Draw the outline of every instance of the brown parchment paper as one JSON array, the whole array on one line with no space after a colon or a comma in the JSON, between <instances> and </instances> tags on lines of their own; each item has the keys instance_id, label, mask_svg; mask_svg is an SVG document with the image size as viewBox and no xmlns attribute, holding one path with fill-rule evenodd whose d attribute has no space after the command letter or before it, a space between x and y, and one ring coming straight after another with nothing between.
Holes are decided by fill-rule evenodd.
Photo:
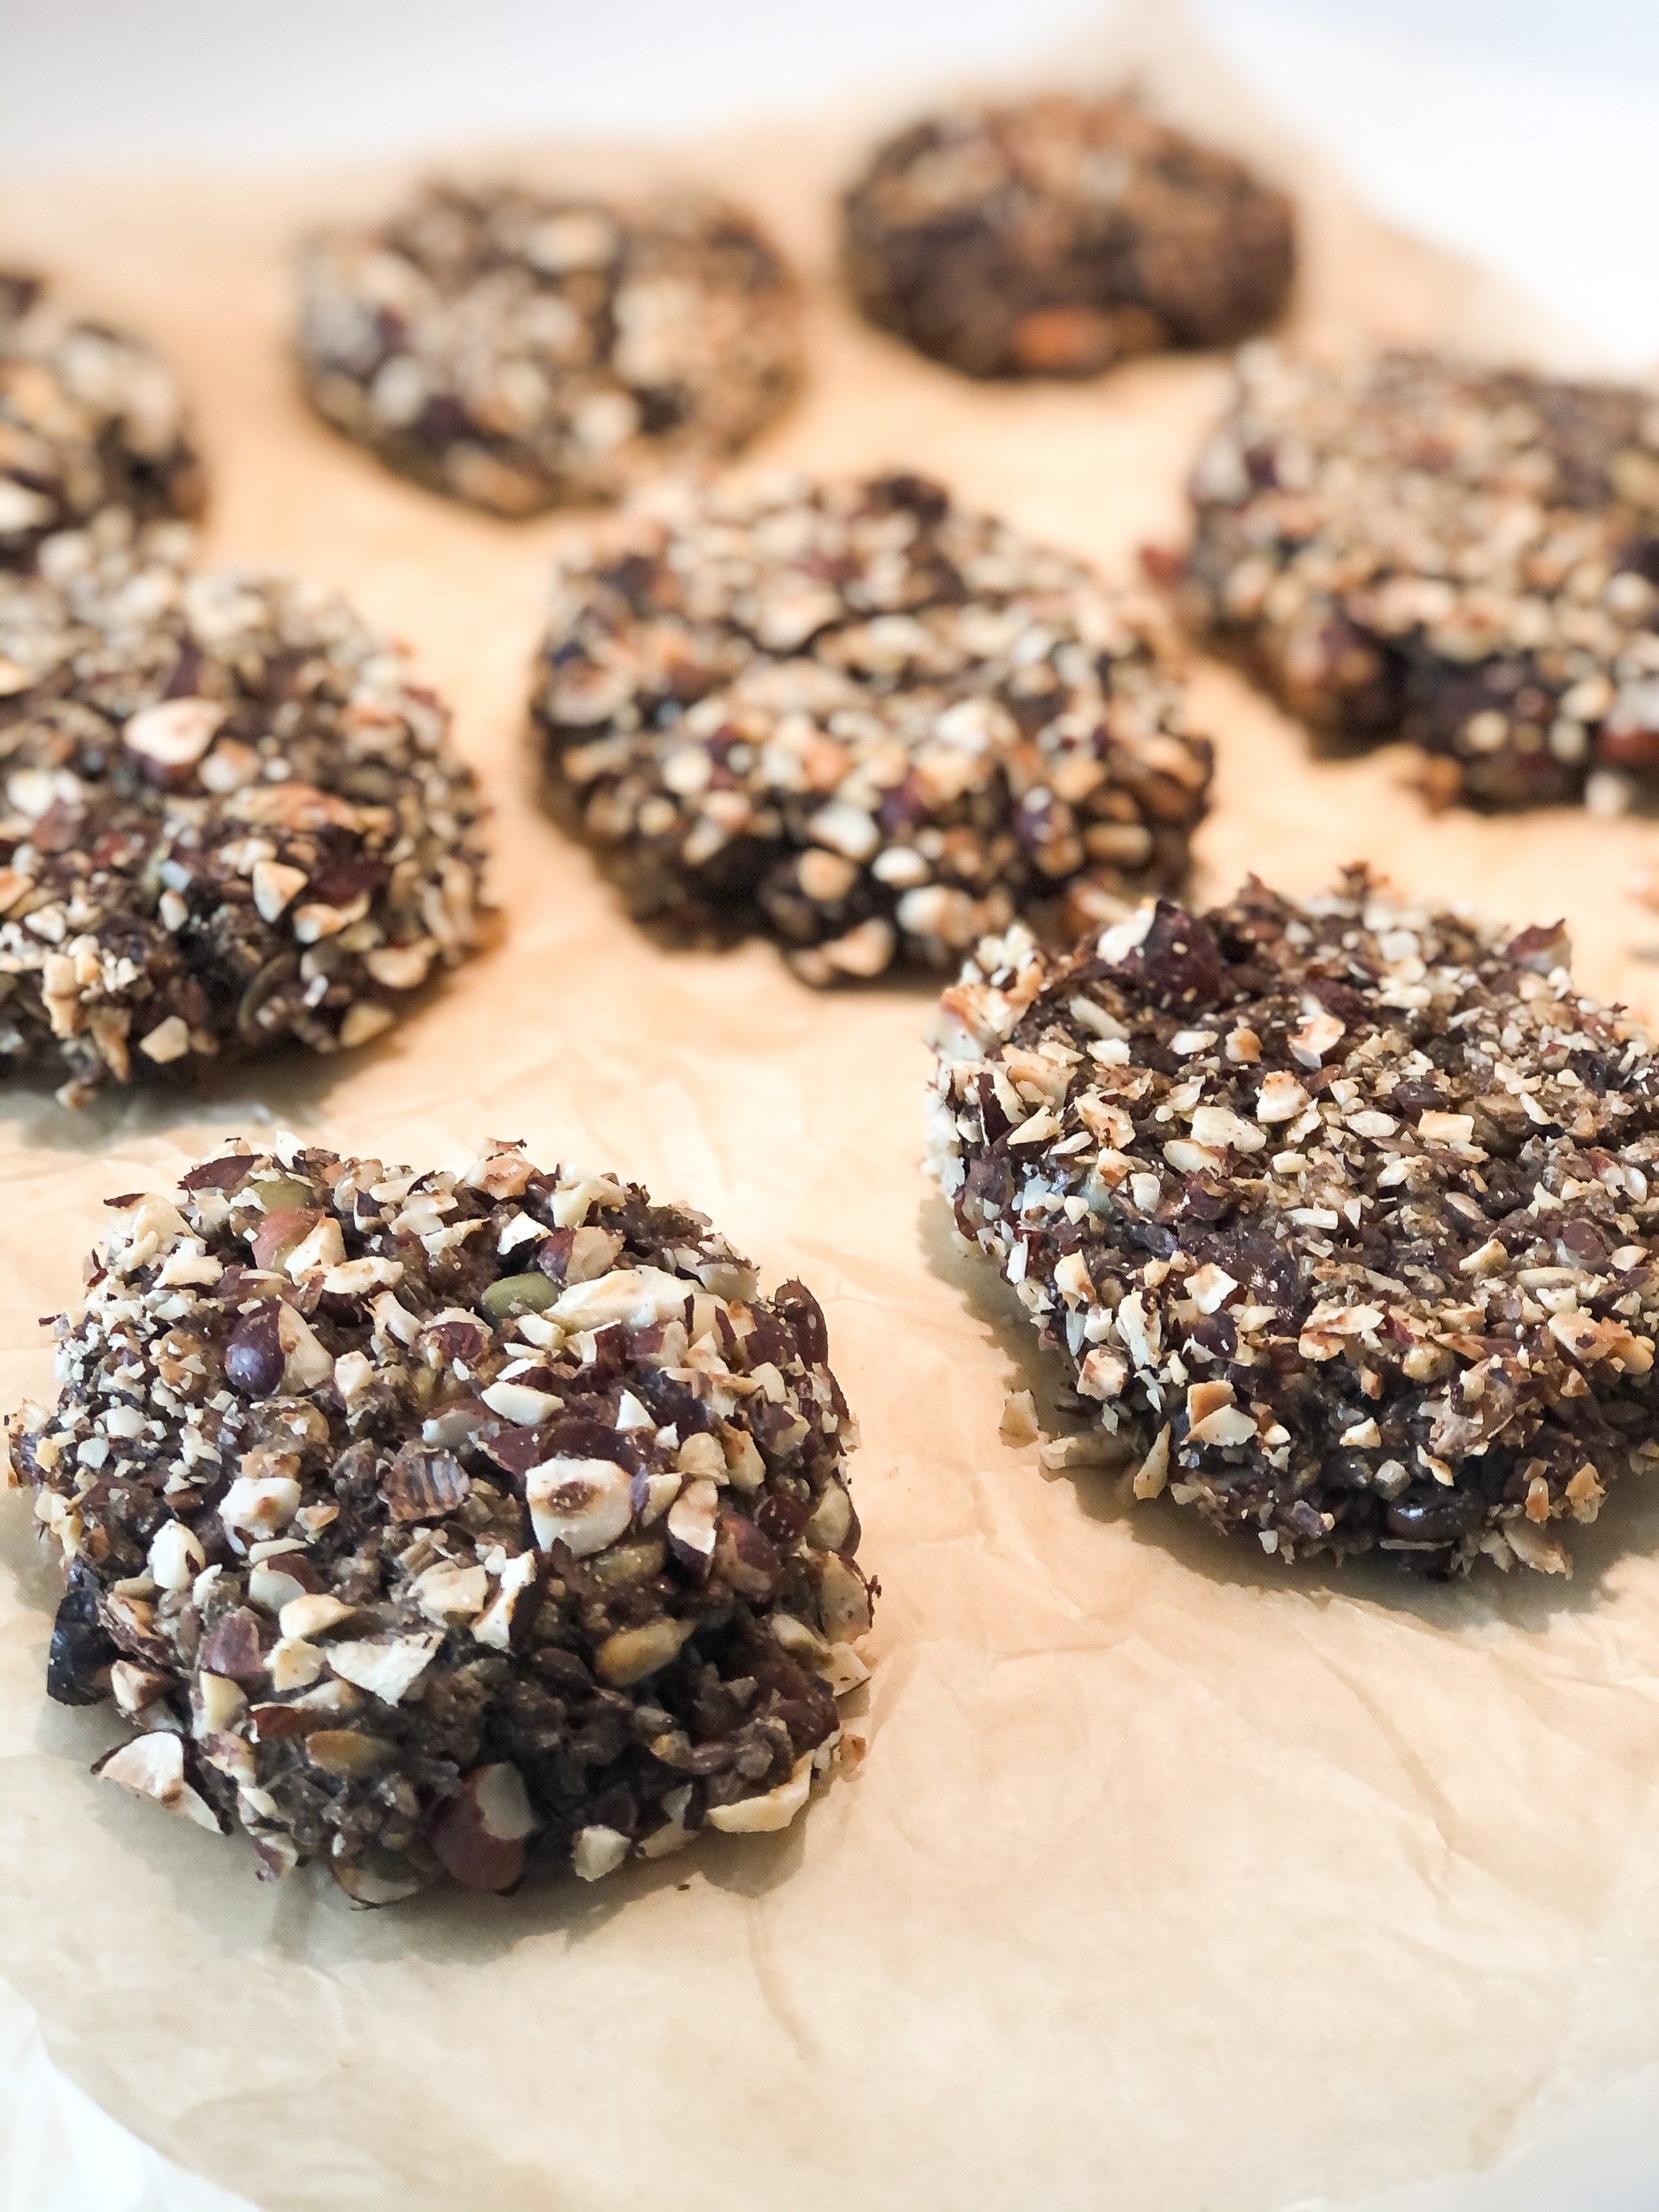
<instances>
[{"instance_id":1,"label":"brown parchment paper","mask_svg":"<svg viewBox=\"0 0 1659 2212\"><path fill-rule=\"evenodd\" d=\"M1627 1486L1578 1545L1578 1577L1423 1588L1384 1572L1291 1572L1209 1538L1167 1505L1126 1510L1104 1477L1052 1478L996 1437L1004 1389L1037 1375L997 1285L954 1250L944 1209L918 1171L926 988L810 995L762 943L724 956L664 953L634 932L584 855L537 811L520 738L547 556L569 523L497 526L406 488L307 419L285 362L290 240L320 212L380 203L398 177L14 181L0 199L0 239L165 343L192 387L214 479L209 555L294 567L337 582L417 645L493 795L503 941L377 1050L334 1065L241 1073L197 1103L112 1100L74 1119L39 1091L0 1096L0 1382L6 1402L48 1387L37 1319L71 1297L105 1195L168 1177L206 1137L273 1119L394 1160L461 1162L490 1133L618 1167L704 1209L764 1265L815 1286L866 1442L855 1472L868 1563L882 1578L864 1763L781 1839L728 1839L590 1888L543 1883L505 1902L444 1893L392 1912L354 1914L323 1874L260 1887L247 1855L89 1779L111 1717L50 1707L41 1680L55 1577L35 1555L23 1500L0 1497L0 1974L37 2010L59 2066L150 2144L273 2212L746 2207L1261 2212L1298 2202L1350 2208L1385 2190L1479 2166L1659 2057L1659 1504ZM810 391L758 458L822 467L915 465L1123 573L1138 542L1179 533L1182 466L1225 383L1215 360L1150 363L1080 388L979 390L860 328L826 288L826 196L879 117L868 113L664 155L571 154L567 174L696 170L754 199L818 282ZM1569 917L1590 985L1654 1006L1642 912L1624 894L1652 833L1564 811L1500 821L1425 815L1398 753L1318 765L1293 728L1231 674L1201 665L1195 698L1221 749L1217 808L1201 841L1206 892L1251 867L1305 890L1356 855L1520 920ZM1164 104L1267 154L1304 193L1303 332L1355 344L1383 334L1534 351L1551 335L1491 282L1367 221L1326 174L1279 145L1203 56L1165 30L1139 57Z\"/></svg>"}]
</instances>

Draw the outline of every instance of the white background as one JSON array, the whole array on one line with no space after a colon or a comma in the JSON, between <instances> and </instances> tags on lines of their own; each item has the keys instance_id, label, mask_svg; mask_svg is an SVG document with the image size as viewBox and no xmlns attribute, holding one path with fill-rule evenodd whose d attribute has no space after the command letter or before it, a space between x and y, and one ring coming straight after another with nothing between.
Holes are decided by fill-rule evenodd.
<instances>
[{"instance_id":1,"label":"white background","mask_svg":"<svg viewBox=\"0 0 1659 2212\"><path fill-rule=\"evenodd\" d=\"M943 74L990 74L1100 20L1102 0L0 0L0 165L257 164L391 150L501 133L681 131ZM1654 150L1659 143L1659 0L1191 0L1190 12L1295 127L1334 154L1379 210L1495 267L1545 300L1624 367L1659 361L1659 254L1654 247Z\"/></svg>"}]
</instances>

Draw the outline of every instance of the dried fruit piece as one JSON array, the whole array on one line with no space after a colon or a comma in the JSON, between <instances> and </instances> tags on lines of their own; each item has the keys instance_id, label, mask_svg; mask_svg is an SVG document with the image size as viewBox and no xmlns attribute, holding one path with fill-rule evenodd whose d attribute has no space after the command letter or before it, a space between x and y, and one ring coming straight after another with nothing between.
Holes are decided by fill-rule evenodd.
<instances>
[{"instance_id":1,"label":"dried fruit piece","mask_svg":"<svg viewBox=\"0 0 1659 2212\"><path fill-rule=\"evenodd\" d=\"M48 1694L61 1704L98 1703L107 1693L108 1672L118 1649L104 1626L99 1607L99 1581L88 1562L74 1558L68 1565L67 1586L54 1617L47 1668Z\"/></svg>"},{"instance_id":2,"label":"dried fruit piece","mask_svg":"<svg viewBox=\"0 0 1659 2212\"><path fill-rule=\"evenodd\" d=\"M1216 1004L1224 989L1223 965L1213 936L1204 923L1166 900L1157 901L1142 932L1139 922L1125 925L1125 932L1140 931L1126 946L1119 964L1124 973L1135 979L1153 1003L1167 1010L1197 1013ZM1100 956L1111 959L1107 945L1118 942L1118 933L1107 932Z\"/></svg>"}]
</instances>

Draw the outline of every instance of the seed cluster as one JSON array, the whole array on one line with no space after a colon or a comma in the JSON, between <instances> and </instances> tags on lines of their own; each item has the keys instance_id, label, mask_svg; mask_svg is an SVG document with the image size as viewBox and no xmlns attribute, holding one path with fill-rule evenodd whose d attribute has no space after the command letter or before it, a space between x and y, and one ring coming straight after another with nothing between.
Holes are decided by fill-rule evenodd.
<instances>
[{"instance_id":1,"label":"seed cluster","mask_svg":"<svg viewBox=\"0 0 1659 2212\"><path fill-rule=\"evenodd\" d=\"M982 946L941 1006L933 1164L964 1233L996 1261L1046 1341L1061 1352L1110 1452L1133 1463L1136 1496L1169 1495L1281 1557L1382 1548L1438 1571L1467 1569L1477 1557L1565 1573L1571 1525L1593 1519L1615 1475L1659 1468L1653 1339L1659 1323L1659 1077L1648 1042L1626 1021L1575 990L1559 926L1505 937L1455 915L1402 906L1356 870L1333 897L1301 908L1252 880L1231 904L1198 918L1163 902L1056 960L1017 929Z\"/></svg>"},{"instance_id":2,"label":"seed cluster","mask_svg":"<svg viewBox=\"0 0 1659 2212\"><path fill-rule=\"evenodd\" d=\"M1639 388L1561 382L1421 355L1391 354L1359 370L1340 371L1253 347L1242 356L1232 411L1202 452L1191 480L1196 531L1186 572L1187 609L1196 625L1246 655L1263 681L1317 728L1358 739L1407 737L1428 749L1431 792L1504 807L1584 795L1599 810L1617 810L1638 778L1659 768L1659 398Z\"/></svg>"},{"instance_id":3,"label":"seed cluster","mask_svg":"<svg viewBox=\"0 0 1659 2212\"><path fill-rule=\"evenodd\" d=\"M1156 122L1131 102L1048 96L1014 104L967 109L923 119L882 147L845 200L845 257L851 286L865 313L923 351L974 376L1091 374L1126 357L1173 347L1229 344L1269 323L1284 305L1295 259L1291 203L1232 157Z\"/></svg>"},{"instance_id":4,"label":"seed cluster","mask_svg":"<svg viewBox=\"0 0 1659 2212\"><path fill-rule=\"evenodd\" d=\"M244 1827L268 1876L319 1855L360 1902L393 1902L442 1873L486 1890L514 1885L533 1844L589 1878L679 1848L703 1827L752 1832L787 1825L838 1748L837 1697L865 1678L851 1643L871 1623L844 1463L856 1430L828 1364L824 1315L798 1282L761 1299L754 1270L698 1215L599 1173L538 1170L518 1146L498 1145L462 1176L342 1159L286 1139L265 1154L234 1141L165 1192L111 1200L117 1217L81 1310L58 1320L59 1398L13 1417L11 1448L68 1575L52 1644L48 1687L69 1702L113 1694L137 1732L106 1759L104 1775L211 1828Z\"/></svg>"},{"instance_id":5,"label":"seed cluster","mask_svg":"<svg viewBox=\"0 0 1659 2212\"><path fill-rule=\"evenodd\" d=\"M684 192L635 209L505 187L474 190L434 184L376 228L333 231L312 241L302 256L301 364L310 398L328 422L430 488L504 516L526 515L560 503L615 497L641 476L675 462L718 460L740 449L784 406L798 381L797 302L792 279L772 246L741 211Z\"/></svg>"},{"instance_id":6,"label":"seed cluster","mask_svg":"<svg viewBox=\"0 0 1659 2212\"><path fill-rule=\"evenodd\" d=\"M711 490L560 567L535 703L555 789L613 864L636 910L685 928L763 926L783 941L798 973L815 985L878 975L900 957L949 965L979 936L1024 913L1067 933L1126 910L1125 894L1180 882L1209 792L1210 748L1190 734L1157 608L1109 591L1071 558L1031 545L999 521L955 507L938 487L911 476L861 482L778 482L751 492Z\"/></svg>"},{"instance_id":7,"label":"seed cluster","mask_svg":"<svg viewBox=\"0 0 1659 2212\"><path fill-rule=\"evenodd\" d=\"M73 318L49 299L39 279L0 269L0 569L29 567L42 541L56 532L82 524L107 507L122 510L139 523L194 516L203 502L202 473L171 370L142 341L97 322Z\"/></svg>"},{"instance_id":8,"label":"seed cluster","mask_svg":"<svg viewBox=\"0 0 1659 2212\"><path fill-rule=\"evenodd\" d=\"M405 654L330 593L299 583L234 572L192 573L180 526L158 526L134 541L125 514L108 510L91 528L43 541L35 574L0 576L0 1064L64 1071L72 1104L100 1083L296 1041L321 1053L361 1044L389 1025L404 997L474 945L481 873L478 792L449 741L447 710L413 679Z\"/></svg>"}]
</instances>

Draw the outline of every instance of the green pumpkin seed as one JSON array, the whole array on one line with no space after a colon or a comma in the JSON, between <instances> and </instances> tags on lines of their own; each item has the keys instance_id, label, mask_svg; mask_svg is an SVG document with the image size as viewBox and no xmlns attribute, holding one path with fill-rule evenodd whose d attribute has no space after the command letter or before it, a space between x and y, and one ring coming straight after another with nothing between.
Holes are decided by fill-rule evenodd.
<instances>
[{"instance_id":1,"label":"green pumpkin seed","mask_svg":"<svg viewBox=\"0 0 1659 2212\"><path fill-rule=\"evenodd\" d=\"M611 1589L649 1578L663 1570L666 1555L666 1547L660 1540L646 1539L636 1542L615 1545L591 1562L590 1571L603 1588Z\"/></svg>"},{"instance_id":2,"label":"green pumpkin seed","mask_svg":"<svg viewBox=\"0 0 1659 2212\"><path fill-rule=\"evenodd\" d=\"M487 1286L480 1302L489 1317L498 1321L524 1311L539 1312L552 1305L560 1294L560 1286L540 1271L502 1278Z\"/></svg>"},{"instance_id":3,"label":"green pumpkin seed","mask_svg":"<svg viewBox=\"0 0 1659 2212\"><path fill-rule=\"evenodd\" d=\"M267 1213L288 1210L314 1209L318 1202L318 1194L311 1185L292 1177L275 1176L259 1179L251 1186Z\"/></svg>"}]
</instances>

